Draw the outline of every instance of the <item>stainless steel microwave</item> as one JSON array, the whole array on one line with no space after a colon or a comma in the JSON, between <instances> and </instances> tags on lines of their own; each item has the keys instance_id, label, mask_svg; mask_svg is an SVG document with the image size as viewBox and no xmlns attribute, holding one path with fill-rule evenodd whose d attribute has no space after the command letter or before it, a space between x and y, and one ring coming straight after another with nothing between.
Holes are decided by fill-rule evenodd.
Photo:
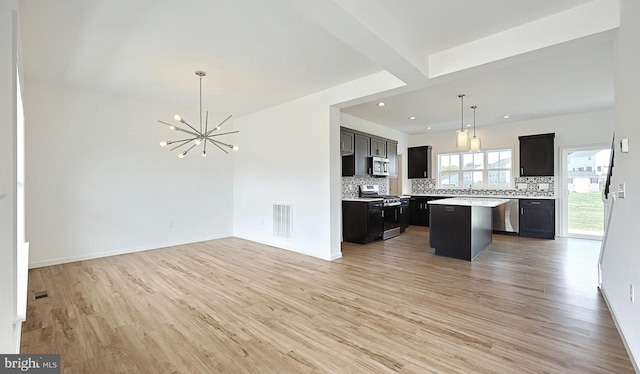
<instances>
[{"instance_id":1,"label":"stainless steel microwave","mask_svg":"<svg viewBox=\"0 0 640 374\"><path fill-rule=\"evenodd\" d=\"M370 160L369 170L369 174L373 176L389 176L389 159L385 158L377 157L371 157Z\"/></svg>"}]
</instances>

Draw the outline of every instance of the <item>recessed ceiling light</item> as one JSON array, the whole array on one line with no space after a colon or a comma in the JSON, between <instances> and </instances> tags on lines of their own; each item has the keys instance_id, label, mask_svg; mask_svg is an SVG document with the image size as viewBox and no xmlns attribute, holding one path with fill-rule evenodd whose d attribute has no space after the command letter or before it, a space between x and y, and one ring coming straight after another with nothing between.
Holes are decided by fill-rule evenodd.
<instances>
[{"instance_id":1,"label":"recessed ceiling light","mask_svg":"<svg viewBox=\"0 0 640 374\"><path fill-rule=\"evenodd\" d=\"M379 102L377 105L377 106L382 107L386 105L386 103L384 102Z\"/></svg>"},{"instance_id":2,"label":"recessed ceiling light","mask_svg":"<svg viewBox=\"0 0 640 374\"><path fill-rule=\"evenodd\" d=\"M417 118L415 116L411 116L410 118L409 116L409 120L414 120Z\"/></svg>"},{"instance_id":3,"label":"recessed ceiling light","mask_svg":"<svg viewBox=\"0 0 640 374\"><path fill-rule=\"evenodd\" d=\"M510 117L510 115L504 115L503 118L505 119L509 119Z\"/></svg>"},{"instance_id":4,"label":"recessed ceiling light","mask_svg":"<svg viewBox=\"0 0 640 374\"><path fill-rule=\"evenodd\" d=\"M467 124L466 127L471 127L472 125L471 124Z\"/></svg>"},{"instance_id":5,"label":"recessed ceiling light","mask_svg":"<svg viewBox=\"0 0 640 374\"><path fill-rule=\"evenodd\" d=\"M428 130L429 130L433 129L430 127L425 128Z\"/></svg>"}]
</instances>

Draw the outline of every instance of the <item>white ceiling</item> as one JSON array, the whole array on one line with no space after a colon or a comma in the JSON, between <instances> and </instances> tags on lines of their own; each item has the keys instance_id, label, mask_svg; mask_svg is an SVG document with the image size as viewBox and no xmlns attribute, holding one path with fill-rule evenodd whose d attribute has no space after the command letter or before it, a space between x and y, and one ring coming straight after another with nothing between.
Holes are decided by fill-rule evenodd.
<instances>
[{"instance_id":1,"label":"white ceiling","mask_svg":"<svg viewBox=\"0 0 640 374\"><path fill-rule=\"evenodd\" d=\"M20 9L25 77L155 102L171 104L181 108L197 105L197 79L195 69L208 72L203 84L204 108L220 113L247 114L386 69L408 82L415 77L428 80L422 72L427 55L585 3L591 0L458 0L454 2L437 0L191 0L20 0ZM477 103L479 123L488 123L507 112L514 117L529 118L612 106L612 54L610 41L567 53L556 52L545 61L531 61L481 74L468 74L463 78L386 99L389 104L381 111L369 103L346 109L348 113L407 132L422 132L424 127L445 128L459 121L458 93L469 94L469 105ZM419 117L414 123L405 123L410 114Z\"/></svg>"}]
</instances>

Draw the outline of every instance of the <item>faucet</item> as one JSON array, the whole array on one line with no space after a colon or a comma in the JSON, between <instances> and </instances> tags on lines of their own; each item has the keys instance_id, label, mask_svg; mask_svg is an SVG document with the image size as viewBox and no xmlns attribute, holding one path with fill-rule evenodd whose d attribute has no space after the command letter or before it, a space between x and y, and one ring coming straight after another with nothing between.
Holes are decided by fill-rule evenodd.
<instances>
[{"instance_id":1,"label":"faucet","mask_svg":"<svg viewBox=\"0 0 640 374\"><path fill-rule=\"evenodd\" d=\"M472 181L469 185L468 195L472 195Z\"/></svg>"}]
</instances>

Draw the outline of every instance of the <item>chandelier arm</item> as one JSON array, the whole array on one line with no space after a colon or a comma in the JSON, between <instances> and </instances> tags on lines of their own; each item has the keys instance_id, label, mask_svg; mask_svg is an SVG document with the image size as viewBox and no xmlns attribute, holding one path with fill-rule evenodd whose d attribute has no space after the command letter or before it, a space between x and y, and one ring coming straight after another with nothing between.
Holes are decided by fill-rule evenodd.
<instances>
[{"instance_id":1,"label":"chandelier arm","mask_svg":"<svg viewBox=\"0 0 640 374\"><path fill-rule=\"evenodd\" d=\"M199 130L197 130L186 122L183 118L181 122L185 124L195 132L199 134L200 134L202 133L197 131Z\"/></svg>"},{"instance_id":2,"label":"chandelier arm","mask_svg":"<svg viewBox=\"0 0 640 374\"><path fill-rule=\"evenodd\" d=\"M222 121L219 125L215 127L211 130L209 130L206 134L205 132L205 136L207 136L214 131L216 131L216 129L220 127L233 116L231 115L229 115L226 119Z\"/></svg>"},{"instance_id":3,"label":"chandelier arm","mask_svg":"<svg viewBox=\"0 0 640 374\"><path fill-rule=\"evenodd\" d=\"M221 147L217 144L216 144L217 142L212 140L208 138L205 139L207 140L217 147L224 152L228 154L228 151L227 151Z\"/></svg>"},{"instance_id":4,"label":"chandelier arm","mask_svg":"<svg viewBox=\"0 0 640 374\"><path fill-rule=\"evenodd\" d=\"M229 134L238 133L240 132L238 131L230 131L232 132L227 132L218 134L208 135L208 137L213 137L225 135Z\"/></svg>"},{"instance_id":5,"label":"chandelier arm","mask_svg":"<svg viewBox=\"0 0 640 374\"><path fill-rule=\"evenodd\" d=\"M207 134L208 128L208 111L206 111L205 124L205 130L203 134Z\"/></svg>"},{"instance_id":6,"label":"chandelier arm","mask_svg":"<svg viewBox=\"0 0 640 374\"><path fill-rule=\"evenodd\" d=\"M196 131L195 133L191 131L177 127L174 128L178 131L180 131L189 134L195 137L201 137L201 134L198 134Z\"/></svg>"},{"instance_id":7,"label":"chandelier arm","mask_svg":"<svg viewBox=\"0 0 640 374\"><path fill-rule=\"evenodd\" d=\"M170 149L170 151L176 150L177 149L187 144L193 140L195 139L189 139L185 141L184 141L180 144Z\"/></svg>"},{"instance_id":8,"label":"chandelier arm","mask_svg":"<svg viewBox=\"0 0 640 374\"><path fill-rule=\"evenodd\" d=\"M195 144L194 144L184 152L182 153L185 155L192 149L197 145Z\"/></svg>"},{"instance_id":9,"label":"chandelier arm","mask_svg":"<svg viewBox=\"0 0 640 374\"><path fill-rule=\"evenodd\" d=\"M182 139L170 141L167 141L167 145L169 145L180 142L189 141L194 140L194 138L190 138L186 139Z\"/></svg>"},{"instance_id":10,"label":"chandelier arm","mask_svg":"<svg viewBox=\"0 0 640 374\"><path fill-rule=\"evenodd\" d=\"M219 140L213 140L215 139L207 138L211 141L218 144L223 145L229 148L233 148L233 145L218 141Z\"/></svg>"}]
</instances>

